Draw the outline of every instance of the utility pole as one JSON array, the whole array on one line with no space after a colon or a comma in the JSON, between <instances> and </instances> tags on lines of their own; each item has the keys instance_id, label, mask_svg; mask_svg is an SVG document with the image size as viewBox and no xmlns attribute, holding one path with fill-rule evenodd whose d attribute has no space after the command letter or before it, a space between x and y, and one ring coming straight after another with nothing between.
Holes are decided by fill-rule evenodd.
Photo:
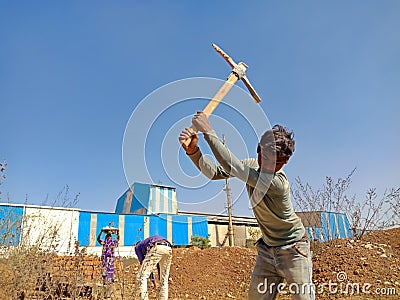
<instances>
[{"instance_id":1,"label":"utility pole","mask_svg":"<svg viewBox=\"0 0 400 300\"><path fill-rule=\"evenodd\" d=\"M227 201L228 221L228 234L227 232L229 242L229 246L234 246L234 237L232 219L232 209L230 193L229 180L227 177L225 180L225 186L224 191L226 192L227 196ZM225 135L222 135L223 141L224 146L226 141L225 139Z\"/></svg>"}]
</instances>

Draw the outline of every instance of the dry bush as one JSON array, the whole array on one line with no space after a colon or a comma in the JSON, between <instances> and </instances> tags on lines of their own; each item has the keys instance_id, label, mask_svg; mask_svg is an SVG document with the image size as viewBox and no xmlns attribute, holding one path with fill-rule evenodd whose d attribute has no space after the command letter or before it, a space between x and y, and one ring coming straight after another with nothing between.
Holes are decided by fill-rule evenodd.
<instances>
[{"instance_id":1,"label":"dry bush","mask_svg":"<svg viewBox=\"0 0 400 300\"><path fill-rule=\"evenodd\" d=\"M345 212L348 205L353 205L355 202L355 196L348 197L347 192L351 182L351 178L356 170L354 168L347 177L343 179L341 178L335 180L331 177L326 176L325 183L321 189L314 190L309 183L304 183L298 176L295 180L295 183L292 187L292 195L296 209L307 212L314 211L341 212Z\"/></svg>"},{"instance_id":2,"label":"dry bush","mask_svg":"<svg viewBox=\"0 0 400 300\"><path fill-rule=\"evenodd\" d=\"M350 219L354 235L358 238L361 239L366 232L373 230L387 229L391 227L397 227L400 225L399 216L400 188L393 188L387 191L380 198L377 194L375 188L370 188L367 192L364 201L360 204L358 203L355 207L350 210Z\"/></svg>"},{"instance_id":3,"label":"dry bush","mask_svg":"<svg viewBox=\"0 0 400 300\"><path fill-rule=\"evenodd\" d=\"M65 236L64 229L60 223L66 223L61 219L55 223L37 214L25 216L16 215L12 209L4 208L0 214L5 222L0 222L0 242L1 246L0 263L0 295L1 300L28 299L102 299L107 293L114 299L132 299L135 294L134 278L127 271L118 257L118 252L115 264L115 284L103 287L101 273L101 261L99 257L87 255L87 247L81 247L73 236ZM69 252L60 255L60 245L69 245L64 248ZM73 251L70 251L69 244L73 244Z\"/></svg>"},{"instance_id":4,"label":"dry bush","mask_svg":"<svg viewBox=\"0 0 400 300\"><path fill-rule=\"evenodd\" d=\"M31 295L35 295L41 299L60 299L63 295L74 299L79 296L84 296L87 282L87 273L85 273L85 253L75 243L75 237L64 233L70 231L65 225L65 220L56 216L51 218L47 217L58 210L50 209L44 212L37 208L30 208L31 214L18 215L12 206L3 206L0 212L1 219L0 226L0 272L5 275L0 278L0 292L3 299L23 299ZM68 186L57 197L56 202L61 199L63 205L75 205L77 197L69 201ZM63 260L57 255L62 247L70 253L64 253L69 255L68 259Z\"/></svg>"},{"instance_id":5,"label":"dry bush","mask_svg":"<svg viewBox=\"0 0 400 300\"><path fill-rule=\"evenodd\" d=\"M112 298L123 299L132 299L135 294L134 278L131 277L119 259L115 262L115 275L116 283L110 286L102 286L101 264L100 257L88 256L86 247L81 247L73 233L72 225L79 216L79 212L73 209L78 202L79 193L71 198L69 186L65 186L52 201L47 195L42 207L25 206L23 216L12 205L0 206L0 298L5 300L24 299L102 299L105 294L109 294ZM0 164L0 187L5 176L6 161ZM65 214L66 208L70 210Z\"/></svg>"},{"instance_id":6,"label":"dry bush","mask_svg":"<svg viewBox=\"0 0 400 300\"><path fill-rule=\"evenodd\" d=\"M308 183L304 183L300 178L296 178L295 183L292 188L292 195L296 210L303 212L321 211L346 214L354 237L360 240L367 231L399 226L399 210L400 188L393 188L386 192L379 198L376 192L376 188L372 188L368 190L364 199L357 198L356 195L349 196L348 192L355 169L354 168L346 178L339 178L335 180L331 177L326 177L325 183L321 189L313 189ZM305 220L315 224L314 220ZM330 237L324 237L326 241ZM312 213L308 215L312 218Z\"/></svg>"}]
</instances>

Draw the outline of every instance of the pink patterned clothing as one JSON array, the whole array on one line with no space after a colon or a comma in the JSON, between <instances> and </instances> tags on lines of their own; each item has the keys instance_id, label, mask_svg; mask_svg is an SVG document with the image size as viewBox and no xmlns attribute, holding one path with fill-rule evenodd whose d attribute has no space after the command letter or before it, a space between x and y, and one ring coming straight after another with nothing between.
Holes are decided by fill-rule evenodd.
<instances>
[{"instance_id":1,"label":"pink patterned clothing","mask_svg":"<svg viewBox=\"0 0 400 300\"><path fill-rule=\"evenodd\" d=\"M107 236L105 240L101 243L103 246L102 254L101 258L102 262L102 275L104 284L109 284L114 282L114 274L115 252L115 248L116 248L118 244L118 240L113 240L111 236Z\"/></svg>"}]
</instances>

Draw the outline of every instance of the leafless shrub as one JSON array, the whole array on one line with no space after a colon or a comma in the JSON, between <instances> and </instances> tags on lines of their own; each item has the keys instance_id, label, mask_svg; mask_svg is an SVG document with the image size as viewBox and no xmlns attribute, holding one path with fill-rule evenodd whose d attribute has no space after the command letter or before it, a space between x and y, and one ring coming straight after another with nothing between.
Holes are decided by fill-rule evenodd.
<instances>
[{"instance_id":1,"label":"leafless shrub","mask_svg":"<svg viewBox=\"0 0 400 300\"><path fill-rule=\"evenodd\" d=\"M313 190L313 188L307 183L303 183L299 177L296 178L292 193L296 209L309 212L314 211L341 212L345 211L348 206L355 203L355 196L349 197L346 193L350 185L352 177L355 171L354 168L346 178L339 178L335 180L331 177L327 176L322 189Z\"/></svg>"},{"instance_id":2,"label":"leafless shrub","mask_svg":"<svg viewBox=\"0 0 400 300\"><path fill-rule=\"evenodd\" d=\"M0 206L0 298L5 300L24 299L102 299L105 294L110 291L100 284L102 280L100 258L88 255L85 247L80 246L72 228L73 216L79 216L74 209L78 203L79 193L72 197L70 193L70 189L67 184L53 199L47 196L41 207L28 206L28 196L26 196L24 206L14 205L9 200L7 205ZM118 296L118 299L130 299L134 297L135 291L133 280L118 258L116 264L116 283L111 287L111 295ZM0 165L0 187L5 179L5 173L7 164L4 160ZM70 208L70 219L65 219L62 213L66 208Z\"/></svg>"},{"instance_id":3,"label":"leafless shrub","mask_svg":"<svg viewBox=\"0 0 400 300\"><path fill-rule=\"evenodd\" d=\"M375 188L371 188L367 192L365 199L361 200L357 199L356 195L349 196L348 192L355 169L354 168L346 178L333 179L332 177L326 177L325 182L322 188L314 190L308 183L304 183L299 177L295 179L295 183L292 188L292 195L296 210L303 212L324 212L343 213L347 215L352 232L355 238L361 239L364 234L370 230L383 229L393 226L399 226L399 210L400 188L392 189L387 192L379 199ZM311 214L302 214L303 218L312 217L316 217ZM314 224L315 220L306 220L306 223ZM324 237L326 241L330 237Z\"/></svg>"},{"instance_id":4,"label":"leafless shrub","mask_svg":"<svg viewBox=\"0 0 400 300\"><path fill-rule=\"evenodd\" d=\"M400 188L396 188L398 189L391 189L387 198L387 202L391 208L392 220L391 224L389 224L389 226L396 227L400 226Z\"/></svg>"},{"instance_id":5,"label":"leafless shrub","mask_svg":"<svg viewBox=\"0 0 400 300\"><path fill-rule=\"evenodd\" d=\"M327 232L322 230L322 221L319 212L326 212L343 213L347 211L347 207L354 207L356 204L356 196L348 196L347 192L351 183L351 179L356 169L354 169L344 178L335 179L329 176L325 177L325 182L322 188L317 189L313 189L309 183L304 183L298 176L295 180L295 182L292 188L292 195L294 204L296 211L300 211L299 215L300 215L305 226L312 228L313 232L323 235L323 240L326 241L331 239ZM313 238L320 241L319 235Z\"/></svg>"},{"instance_id":6,"label":"leafless shrub","mask_svg":"<svg viewBox=\"0 0 400 300\"><path fill-rule=\"evenodd\" d=\"M0 213L1 220L0 225L0 270L5 276L0 276L0 292L3 299L22 299L30 295L35 295L41 299L61 299L62 295L66 294L74 299L83 294L85 283L84 272L82 272L83 262L83 254L77 252L77 246L74 253L65 253L71 255L64 269L56 260L60 260L57 254L61 246L70 251L75 242L74 237L64 234L67 230L65 220L56 215L52 218L47 216L55 213L58 209L50 209L40 214L40 209L33 207L30 214L22 214L17 210L18 206L10 205L1 206ZM64 201L69 200L68 186L56 197L55 205L60 198ZM62 202L63 206L76 204L77 196L70 202ZM60 273L65 274L64 278L56 278ZM58 264L58 269L53 268Z\"/></svg>"},{"instance_id":7,"label":"leafless shrub","mask_svg":"<svg viewBox=\"0 0 400 300\"><path fill-rule=\"evenodd\" d=\"M66 208L75 208L79 200L80 193L78 193L72 198L71 199L70 191L70 187L66 184L59 193L52 199L51 200L48 194L42 204L43 206L56 207L56 206Z\"/></svg>"},{"instance_id":8,"label":"leafless shrub","mask_svg":"<svg viewBox=\"0 0 400 300\"><path fill-rule=\"evenodd\" d=\"M100 258L88 255L85 247L81 247L77 241L77 237L72 234L72 228L62 214L58 214L60 202L63 206L62 212L67 207L76 206L77 196L69 197L69 188L65 187L56 197L60 200L53 201L54 207L45 207L25 206L24 211L29 213L22 214L16 211L16 205L5 205L0 208L0 294L0 298L5 300L24 299L102 299L107 293L115 299L132 299L135 294L134 279L129 271L123 266L121 261L117 258L115 268L115 283L110 286L102 286L101 263ZM69 210L73 216L74 209Z\"/></svg>"},{"instance_id":9,"label":"leafless shrub","mask_svg":"<svg viewBox=\"0 0 400 300\"><path fill-rule=\"evenodd\" d=\"M366 196L363 202L352 209L350 216L353 233L356 237L361 239L364 234L368 231L373 230L386 229L390 227L394 227L399 226L399 216L398 214L399 210L400 188L395 189L393 188L385 192L382 197L378 197L375 188L370 188L367 192Z\"/></svg>"}]
</instances>

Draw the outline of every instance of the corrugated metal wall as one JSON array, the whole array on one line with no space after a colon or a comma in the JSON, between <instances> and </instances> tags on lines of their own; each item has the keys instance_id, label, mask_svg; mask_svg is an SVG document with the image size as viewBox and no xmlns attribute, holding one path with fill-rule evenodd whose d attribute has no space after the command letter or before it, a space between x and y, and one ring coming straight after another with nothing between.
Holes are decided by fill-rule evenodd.
<instances>
[{"instance_id":1,"label":"corrugated metal wall","mask_svg":"<svg viewBox=\"0 0 400 300\"><path fill-rule=\"evenodd\" d=\"M175 188L163 186L146 184L138 183L134 183L130 189L129 189L118 199L115 212L122 214L177 214L177 205L176 192Z\"/></svg>"},{"instance_id":2,"label":"corrugated metal wall","mask_svg":"<svg viewBox=\"0 0 400 300\"><path fill-rule=\"evenodd\" d=\"M146 214L147 210L149 196L150 192L147 184L134 183L125 193L123 193L117 201L115 212L121 214Z\"/></svg>"},{"instance_id":3,"label":"corrugated metal wall","mask_svg":"<svg viewBox=\"0 0 400 300\"><path fill-rule=\"evenodd\" d=\"M129 210L129 213L136 214L146 214L148 213L150 194L150 185L148 184L134 183L133 194L132 202L131 206Z\"/></svg>"},{"instance_id":4,"label":"corrugated metal wall","mask_svg":"<svg viewBox=\"0 0 400 300\"><path fill-rule=\"evenodd\" d=\"M160 235L165 237L176 245L189 245L193 236L197 235L205 238L209 236L212 246L219 245L223 240L227 231L227 224L209 224L206 216L180 215L171 214L149 215L141 215L89 212L80 211L71 209L17 205L0 204L0 244L17 245L22 241L28 244L47 243L47 247L52 247L60 253L73 253L75 240L79 241L81 246L96 247L100 246L97 242L96 238L102 227L112 225L120 229L120 246L132 246L138 241L153 235ZM310 239L323 242L338 238L349 238L353 237L346 214L323 212L314 212L302 215L302 219L308 215L312 217L312 222L303 222L309 225L314 224L317 226L305 226ZM165 203L159 205L160 211L167 206L169 210L174 193L155 188L151 193L165 196ZM240 239L247 240L247 235L240 234ZM236 234L239 234L239 228L235 227ZM235 240L235 244L243 244L240 242ZM47 236L52 238L46 241Z\"/></svg>"},{"instance_id":5,"label":"corrugated metal wall","mask_svg":"<svg viewBox=\"0 0 400 300\"><path fill-rule=\"evenodd\" d=\"M79 223L78 240L81 246L99 246L96 240L98 234L101 228L110 224L120 229L120 246L132 246L138 241L153 235L160 235L165 237L176 245L189 245L191 240L192 235L198 235L206 238L208 236L207 217L176 215L170 215L166 214L145 216L141 215L122 215L102 213L81 212L79 218Z\"/></svg>"},{"instance_id":6,"label":"corrugated metal wall","mask_svg":"<svg viewBox=\"0 0 400 300\"><path fill-rule=\"evenodd\" d=\"M307 233L309 238L313 240L317 240L321 242L332 240L339 238L352 238L353 234L350 228L349 222L346 215L344 214L328 212L317 212L319 220L315 223L321 226L306 226ZM314 221L316 212L313 212L312 215ZM304 221L302 216L303 223L307 223L307 221Z\"/></svg>"},{"instance_id":7,"label":"corrugated metal wall","mask_svg":"<svg viewBox=\"0 0 400 300\"><path fill-rule=\"evenodd\" d=\"M0 204L0 243L7 245L34 245L43 250L49 250L64 254L74 253L74 244L77 238L79 217L79 211L71 209L29 206Z\"/></svg>"},{"instance_id":8,"label":"corrugated metal wall","mask_svg":"<svg viewBox=\"0 0 400 300\"><path fill-rule=\"evenodd\" d=\"M296 213L301 217L302 221L305 226L309 239L324 242L334 239L341 238L352 238L353 236L346 214L323 212L305 212L303 213ZM212 246L220 246L225 241L225 246L229 243L225 240L228 230L228 226L225 222L219 223L214 221L208 224L209 237ZM253 238L249 232L250 227L251 228L259 231L259 228L249 224L238 226L234 224L234 242L236 246L242 246L247 244L248 240L252 240Z\"/></svg>"},{"instance_id":9,"label":"corrugated metal wall","mask_svg":"<svg viewBox=\"0 0 400 300\"><path fill-rule=\"evenodd\" d=\"M124 234L120 237L123 242L123 245L134 245L138 240L143 240L145 236L149 236L149 233L146 234L145 229L147 229L149 221L148 217L136 215L122 215L120 219L124 219L124 223L122 227L120 227L120 233L124 232Z\"/></svg>"},{"instance_id":10,"label":"corrugated metal wall","mask_svg":"<svg viewBox=\"0 0 400 300\"><path fill-rule=\"evenodd\" d=\"M175 189L167 187L159 186L150 186L149 205L148 210L148 214L156 213L171 214L177 214L176 197L176 193Z\"/></svg>"},{"instance_id":11,"label":"corrugated metal wall","mask_svg":"<svg viewBox=\"0 0 400 300\"><path fill-rule=\"evenodd\" d=\"M111 225L115 227L119 227L119 216L115 214L107 213L98 213L84 212L80 212L79 219L78 240L81 246L101 246L97 241L97 236L101 229L106 226Z\"/></svg>"},{"instance_id":12,"label":"corrugated metal wall","mask_svg":"<svg viewBox=\"0 0 400 300\"><path fill-rule=\"evenodd\" d=\"M21 238L21 231L22 219L24 211L24 207L22 206L1 205L0 210L0 244L14 246L18 245Z\"/></svg>"},{"instance_id":13,"label":"corrugated metal wall","mask_svg":"<svg viewBox=\"0 0 400 300\"><path fill-rule=\"evenodd\" d=\"M87 212L61 208L26 206L13 206L0 204L0 217L2 221L0 225L0 243L6 245L18 245L22 242L27 245L41 245L43 249L52 249L61 254L68 254L74 252L75 241L79 241L80 246L96 247L100 246L96 238L102 227L110 225L120 228L120 246L132 246L137 242L151 235L163 235L176 245L190 245L192 235L196 235L206 238L208 237L208 222L206 217L198 216L162 214L158 215L127 215L108 213Z\"/></svg>"}]
</instances>

